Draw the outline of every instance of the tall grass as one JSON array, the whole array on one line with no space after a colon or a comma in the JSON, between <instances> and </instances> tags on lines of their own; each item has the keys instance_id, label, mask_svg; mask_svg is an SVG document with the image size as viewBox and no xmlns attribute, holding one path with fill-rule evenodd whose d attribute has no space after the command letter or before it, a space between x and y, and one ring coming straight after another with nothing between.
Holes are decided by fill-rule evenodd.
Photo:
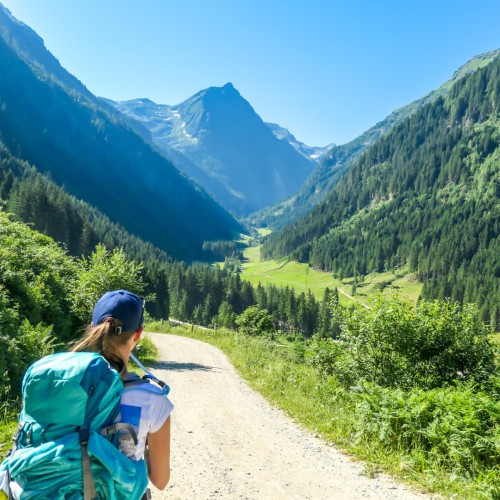
<instances>
[{"instance_id":1,"label":"tall grass","mask_svg":"<svg viewBox=\"0 0 500 500\"><path fill-rule=\"evenodd\" d=\"M158 350L148 335L143 333L140 340L134 348L133 352L142 364L148 366L157 361L158 357Z\"/></svg>"},{"instance_id":2,"label":"tall grass","mask_svg":"<svg viewBox=\"0 0 500 500\"><path fill-rule=\"evenodd\" d=\"M304 343L258 337L251 337L221 328L218 332L180 327L166 328L170 333L179 334L207 342L221 349L251 386L297 421L319 436L347 452L367 461L369 470L385 470L406 481L418 485L424 490L433 491L456 498L500 498L500 404L493 386L488 393L467 385L432 390L414 389L406 391L365 383L349 388L342 387L333 375L327 375L304 363Z\"/></svg>"},{"instance_id":3,"label":"tall grass","mask_svg":"<svg viewBox=\"0 0 500 500\"><path fill-rule=\"evenodd\" d=\"M8 396L10 391L8 387L1 387L0 390L1 397L0 406L0 460L2 462L10 450L12 443L12 438L17 428L18 422L18 415L21 408L20 400L9 400Z\"/></svg>"}]
</instances>

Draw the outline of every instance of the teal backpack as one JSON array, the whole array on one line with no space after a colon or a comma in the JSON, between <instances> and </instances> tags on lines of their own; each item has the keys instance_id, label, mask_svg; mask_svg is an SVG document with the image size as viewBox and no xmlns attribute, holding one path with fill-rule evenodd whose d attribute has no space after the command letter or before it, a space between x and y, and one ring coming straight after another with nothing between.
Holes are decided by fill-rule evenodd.
<instances>
[{"instance_id":1,"label":"teal backpack","mask_svg":"<svg viewBox=\"0 0 500 500\"><path fill-rule=\"evenodd\" d=\"M135 431L126 424L114 424L120 409L120 402L123 386L119 373L98 353L61 353L44 357L30 366L24 377L22 385L23 408L20 417L19 427L14 438L14 445L10 454L0 467L0 489L10 498L18 499L85 500L97 499L116 500L139 500L146 491L148 482L147 468L144 460L135 461L128 458L118 450L119 432L130 432L136 442Z\"/></svg>"}]
</instances>

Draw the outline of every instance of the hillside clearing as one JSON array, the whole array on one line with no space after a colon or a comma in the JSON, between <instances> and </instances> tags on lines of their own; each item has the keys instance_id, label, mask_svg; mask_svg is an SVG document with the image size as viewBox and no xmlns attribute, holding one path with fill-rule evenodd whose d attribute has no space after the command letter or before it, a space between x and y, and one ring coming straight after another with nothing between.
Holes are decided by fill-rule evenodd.
<instances>
[{"instance_id":1,"label":"hillside clearing","mask_svg":"<svg viewBox=\"0 0 500 500\"><path fill-rule=\"evenodd\" d=\"M244 251L244 260L241 266L242 278L249 281L254 285L260 284L273 284L277 286L289 286L294 288L297 293L311 291L317 300L322 300L325 288L332 289L338 287L340 294L340 301L344 306L353 301L352 296L358 301L365 305L370 305L372 298L382 290L386 292L391 290L400 292L402 296L416 302L422 290L422 284L416 280L414 276L405 269L395 272L373 273L365 277L363 281L357 283L353 294L354 277L349 277L342 280L333 277L332 273L325 272L314 269L305 264L286 259L278 260L260 261L260 246L248 246Z\"/></svg>"}]
</instances>

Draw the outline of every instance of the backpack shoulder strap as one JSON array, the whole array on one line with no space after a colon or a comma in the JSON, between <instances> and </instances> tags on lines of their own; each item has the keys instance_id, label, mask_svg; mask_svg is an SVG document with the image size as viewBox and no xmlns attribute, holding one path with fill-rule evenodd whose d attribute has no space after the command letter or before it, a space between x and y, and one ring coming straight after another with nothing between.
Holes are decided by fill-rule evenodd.
<instances>
[{"instance_id":1,"label":"backpack shoulder strap","mask_svg":"<svg viewBox=\"0 0 500 500\"><path fill-rule=\"evenodd\" d=\"M94 480L91 469L90 460L87 447L89 438L89 432L87 428L84 428L79 430L79 440L81 449L82 457L82 466L83 484L83 488L84 500L92 500L97 498L97 494Z\"/></svg>"},{"instance_id":2,"label":"backpack shoulder strap","mask_svg":"<svg viewBox=\"0 0 500 500\"><path fill-rule=\"evenodd\" d=\"M123 380L124 388L125 389L136 386L148 384L152 388L157 389L166 395L168 395L170 391L170 387L164 382L151 375L147 374L141 377L134 373L129 376Z\"/></svg>"}]
</instances>

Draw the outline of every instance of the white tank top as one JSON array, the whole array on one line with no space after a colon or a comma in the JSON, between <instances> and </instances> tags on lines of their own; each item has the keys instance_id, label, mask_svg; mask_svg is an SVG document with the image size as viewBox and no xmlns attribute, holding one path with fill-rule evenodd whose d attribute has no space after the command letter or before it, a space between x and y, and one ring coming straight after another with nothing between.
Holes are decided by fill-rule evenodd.
<instances>
[{"instance_id":1,"label":"white tank top","mask_svg":"<svg viewBox=\"0 0 500 500\"><path fill-rule=\"evenodd\" d=\"M137 460L142 459L144 455L146 440L148 434L157 432L163 425L173 410L173 404L165 394L160 386L152 382L129 386L125 383L120 406L120 413L117 418L116 422L126 423L132 426L137 434L138 442L136 447L129 433L120 433L120 451L130 458Z\"/></svg>"}]
</instances>

